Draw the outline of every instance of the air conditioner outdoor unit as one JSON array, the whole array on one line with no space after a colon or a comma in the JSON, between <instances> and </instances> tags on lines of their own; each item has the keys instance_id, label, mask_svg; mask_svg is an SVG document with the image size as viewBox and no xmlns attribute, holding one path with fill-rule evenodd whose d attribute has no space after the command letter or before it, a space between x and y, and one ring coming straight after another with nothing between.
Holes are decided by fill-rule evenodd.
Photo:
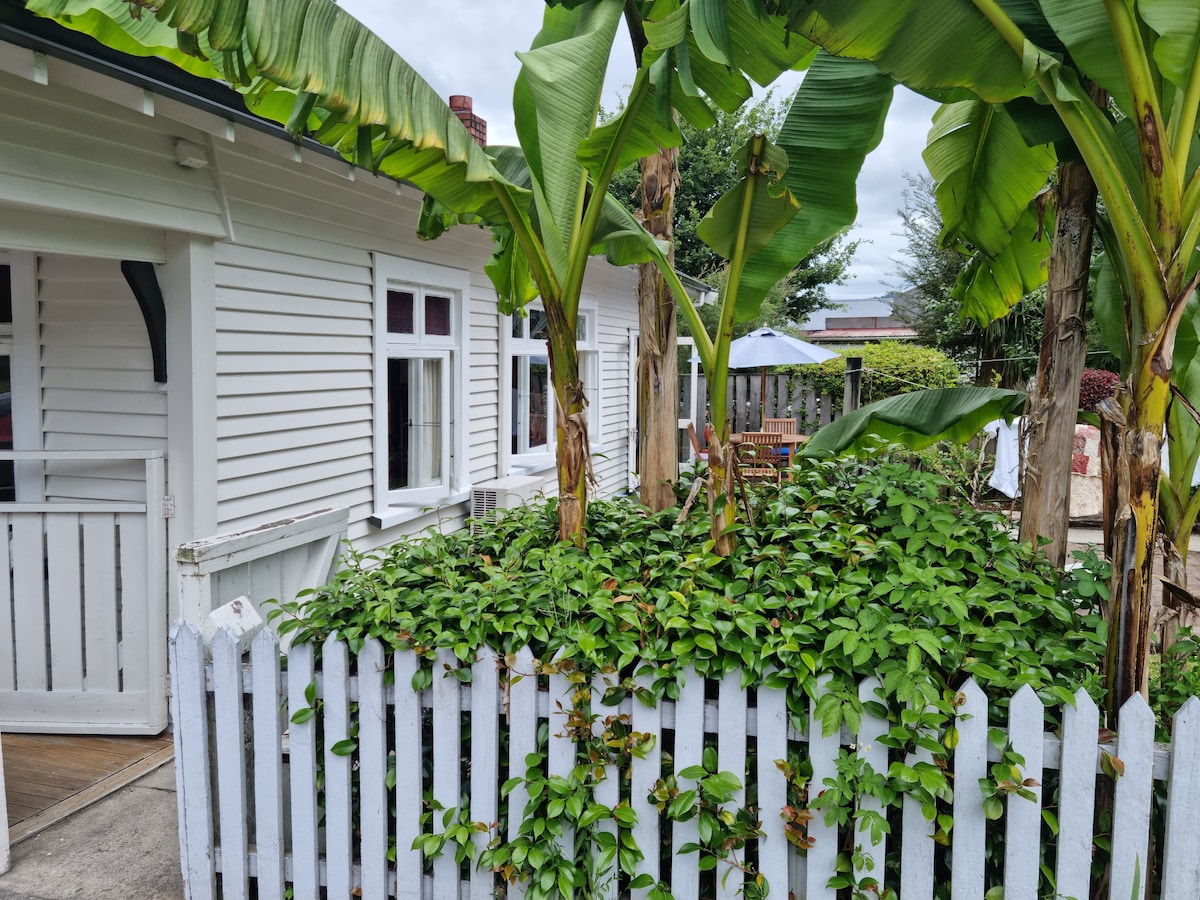
<instances>
[{"instance_id":1,"label":"air conditioner outdoor unit","mask_svg":"<svg viewBox=\"0 0 1200 900\"><path fill-rule=\"evenodd\" d=\"M540 493L543 485L543 479L535 476L507 476L475 485L471 492L470 517L477 522L492 522L496 520L497 511L510 509L523 505Z\"/></svg>"}]
</instances>

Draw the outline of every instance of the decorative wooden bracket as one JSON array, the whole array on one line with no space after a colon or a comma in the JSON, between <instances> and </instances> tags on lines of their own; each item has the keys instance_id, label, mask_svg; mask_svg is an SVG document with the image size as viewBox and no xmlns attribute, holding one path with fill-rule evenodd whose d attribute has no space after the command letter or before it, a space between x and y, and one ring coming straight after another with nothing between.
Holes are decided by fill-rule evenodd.
<instances>
[{"instance_id":1,"label":"decorative wooden bracket","mask_svg":"<svg viewBox=\"0 0 1200 900\"><path fill-rule=\"evenodd\" d=\"M121 270L141 309L148 330L153 364L153 375L155 383L167 383L166 347L166 315L164 299L158 283L154 265L148 262L123 260L121 264Z\"/></svg>"}]
</instances>

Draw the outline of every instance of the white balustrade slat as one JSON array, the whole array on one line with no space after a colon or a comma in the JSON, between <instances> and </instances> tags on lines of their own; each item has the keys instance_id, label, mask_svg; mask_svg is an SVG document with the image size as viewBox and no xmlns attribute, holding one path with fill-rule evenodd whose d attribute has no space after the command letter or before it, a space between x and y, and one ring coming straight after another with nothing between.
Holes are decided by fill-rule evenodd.
<instances>
[{"instance_id":1,"label":"white balustrade slat","mask_svg":"<svg viewBox=\"0 0 1200 900\"><path fill-rule=\"evenodd\" d=\"M687 768L701 765L704 743L704 716L705 682L690 666L685 672L679 698L675 703L675 741L673 759L678 788L682 791L692 789L692 783L678 779L678 773ZM676 900L698 900L700 888L699 854L695 852L683 854L676 852L671 855L672 893ZM699 841L698 817L693 817L685 821L672 823L672 844L675 849Z\"/></svg>"},{"instance_id":2,"label":"white balustrade slat","mask_svg":"<svg viewBox=\"0 0 1200 900\"><path fill-rule=\"evenodd\" d=\"M287 681L289 728L289 753L292 838L291 848L292 875L295 900L316 900L320 893L319 879L318 816L316 778L316 715L300 723L291 720L297 713L310 707L306 694L315 677L313 644L301 644L290 647L287 663Z\"/></svg>"},{"instance_id":3,"label":"white balustrade slat","mask_svg":"<svg viewBox=\"0 0 1200 900\"><path fill-rule=\"evenodd\" d=\"M788 716L785 690L761 686L757 693L757 771L758 803L763 835L759 840L759 869L772 896L786 897L788 881L788 859L790 848L786 835L782 809L787 803L787 777L777 764L787 760L787 738Z\"/></svg>"},{"instance_id":4,"label":"white balustrade slat","mask_svg":"<svg viewBox=\"0 0 1200 900\"><path fill-rule=\"evenodd\" d=\"M619 883L615 847L618 831L615 821L611 819L601 819L597 824L597 833L609 834L614 844L612 849L599 845L594 846L592 863L594 871L598 873L597 900L617 900ZM592 725L593 734L599 736L603 734L607 726L605 721L618 714L616 707L602 705L602 701L607 687L603 676L595 676L591 683L591 712L595 719ZM615 765L604 765L604 777L596 783L593 793L594 802L601 804L611 810L619 803L620 774Z\"/></svg>"},{"instance_id":5,"label":"white balustrade slat","mask_svg":"<svg viewBox=\"0 0 1200 900\"><path fill-rule=\"evenodd\" d=\"M1134 889L1136 871L1143 891L1152 869L1149 863L1148 848L1151 802L1154 724L1153 713L1141 694L1135 694L1122 707L1118 716L1118 755L1124 766L1124 774L1116 780L1114 795L1110 897L1114 900L1129 900Z\"/></svg>"},{"instance_id":6,"label":"white balustrade slat","mask_svg":"<svg viewBox=\"0 0 1200 900\"><path fill-rule=\"evenodd\" d=\"M75 514L47 513L46 518L48 600L52 681L54 691L83 690L84 684L82 630L82 612L79 515Z\"/></svg>"},{"instance_id":7,"label":"white balustrade slat","mask_svg":"<svg viewBox=\"0 0 1200 900\"><path fill-rule=\"evenodd\" d=\"M739 809L745 806L747 710L747 693L740 687L740 669L724 674L718 686L718 770L734 774L741 785L735 792L733 800L724 807L735 816ZM717 900L732 900L743 893L745 877L742 868L745 862L745 849L730 849L728 862L718 863L717 872Z\"/></svg>"},{"instance_id":8,"label":"white balustrade slat","mask_svg":"<svg viewBox=\"0 0 1200 900\"><path fill-rule=\"evenodd\" d=\"M366 640L357 657L359 696L359 719L358 752L361 788L359 794L361 825L361 884L363 897L383 897L387 896L389 790L386 783L388 746L387 724L388 716L385 685L386 661L383 646L376 638Z\"/></svg>"},{"instance_id":9,"label":"white balustrade slat","mask_svg":"<svg viewBox=\"0 0 1200 900\"><path fill-rule=\"evenodd\" d=\"M280 701L282 688L279 641L273 629L263 629L253 640L251 648L252 670L251 674L253 727L256 873L259 900L283 900L285 863L283 789L282 730Z\"/></svg>"},{"instance_id":10,"label":"white balustrade slat","mask_svg":"<svg viewBox=\"0 0 1200 900\"><path fill-rule=\"evenodd\" d=\"M142 576L148 543L147 521L144 513L123 513L118 516L120 548L120 628L122 647L121 655L122 691L145 692L151 689L149 681L150 672L143 662L151 651L151 617L148 612L151 607L147 584Z\"/></svg>"},{"instance_id":11,"label":"white balustrade slat","mask_svg":"<svg viewBox=\"0 0 1200 900\"><path fill-rule=\"evenodd\" d=\"M222 854L221 872L222 896L228 898L244 898L248 896L246 773L241 654L237 635L231 629L221 628L212 639L219 826Z\"/></svg>"},{"instance_id":12,"label":"white balustrade slat","mask_svg":"<svg viewBox=\"0 0 1200 900\"><path fill-rule=\"evenodd\" d=\"M806 889L804 896L809 900L835 900L837 893L835 889L828 887L828 882L835 872L839 845L837 825L826 825L823 811L813 810L814 817L808 824L808 834L812 844L807 854ZM820 720L815 716L816 700L810 702L810 709L807 739L812 768L812 778L808 788L808 795L810 803L825 789L824 779L836 777L836 764L840 743L840 734L823 735ZM830 679L827 674L818 679L818 697L823 693Z\"/></svg>"},{"instance_id":13,"label":"white balustrade slat","mask_svg":"<svg viewBox=\"0 0 1200 900\"><path fill-rule=\"evenodd\" d=\"M87 665L86 683L88 691L116 691L121 688L118 646L118 606L115 591L117 576L115 523L112 514L88 514L83 517L84 597L84 634Z\"/></svg>"},{"instance_id":14,"label":"white balustrade slat","mask_svg":"<svg viewBox=\"0 0 1200 900\"><path fill-rule=\"evenodd\" d=\"M1044 722L1045 713L1043 704L1029 685L1024 685L1010 701L1008 735L1013 750L1025 759L1021 782L1031 780L1037 783L1027 786L1037 797L1032 801L1011 793L1007 801L1005 843L1005 896L1011 900L1036 900L1038 894L1040 854L1041 810L1043 771Z\"/></svg>"},{"instance_id":15,"label":"white balustrade slat","mask_svg":"<svg viewBox=\"0 0 1200 900\"><path fill-rule=\"evenodd\" d=\"M198 631L191 624L181 623L173 627L169 640L170 666L173 687L170 699L173 724L179 837L186 900L212 900L216 897L213 810L209 763L208 717L203 644Z\"/></svg>"},{"instance_id":16,"label":"white balustrade slat","mask_svg":"<svg viewBox=\"0 0 1200 900\"><path fill-rule=\"evenodd\" d=\"M962 703L958 708L956 721L957 743L954 754L954 782L952 864L953 878L951 888L951 900L977 900L984 895L984 864L986 825L978 780L987 776L988 718L988 700L973 678L968 680L960 690Z\"/></svg>"},{"instance_id":17,"label":"white balustrade slat","mask_svg":"<svg viewBox=\"0 0 1200 900\"><path fill-rule=\"evenodd\" d=\"M1075 706L1065 705L1063 711L1062 741L1059 768L1058 834L1056 860L1056 890L1064 896L1086 897L1089 893L1092 850L1094 806L1096 786L1097 742L1099 723L1099 711L1095 703L1084 689L1080 688L1075 695Z\"/></svg>"},{"instance_id":18,"label":"white balustrade slat","mask_svg":"<svg viewBox=\"0 0 1200 900\"><path fill-rule=\"evenodd\" d=\"M1161 900L1192 900L1200 883L1200 804L1196 801L1200 796L1200 699L1193 696L1187 700L1174 717L1172 729L1171 762L1169 778Z\"/></svg>"},{"instance_id":19,"label":"white balustrade slat","mask_svg":"<svg viewBox=\"0 0 1200 900\"><path fill-rule=\"evenodd\" d=\"M14 670L13 617L13 597L10 580L11 562L9 550L10 546L10 523L13 517L9 514L0 514L0 690L7 691L15 690Z\"/></svg>"},{"instance_id":20,"label":"white balustrade slat","mask_svg":"<svg viewBox=\"0 0 1200 900\"><path fill-rule=\"evenodd\" d=\"M13 630L19 638L16 645L16 679L18 691L47 691L46 633L43 537L40 514L13 514L14 525L12 534L13 594L22 601L17 602L14 609Z\"/></svg>"},{"instance_id":21,"label":"white balustrade slat","mask_svg":"<svg viewBox=\"0 0 1200 900\"><path fill-rule=\"evenodd\" d=\"M472 668L471 699L471 731L470 808L472 821L483 823L491 828L498 820L497 786L499 782L499 723L498 658L490 648L482 648ZM493 900L496 894L494 874L489 869L478 866L478 855L475 864L470 867L470 900ZM493 830L474 834L473 839L479 855L485 850L494 834Z\"/></svg>"},{"instance_id":22,"label":"white balustrade slat","mask_svg":"<svg viewBox=\"0 0 1200 900\"><path fill-rule=\"evenodd\" d=\"M435 802L432 818L432 825L434 834L444 834L446 830L445 817L447 812L459 806L460 791L460 760L463 755L460 733L460 684L455 674L459 666L457 659L451 649L443 648L437 651L433 670L432 695L433 744L431 757L433 762L433 795ZM459 866L455 860L454 845L448 844L433 862L433 891L436 898L457 898L459 891Z\"/></svg>"},{"instance_id":23,"label":"white balustrade slat","mask_svg":"<svg viewBox=\"0 0 1200 900\"><path fill-rule=\"evenodd\" d=\"M422 856L419 850L413 848L413 843L421 833L422 791L422 721L420 696L412 689L412 680L419 667L420 659L413 652L398 652L394 656L396 775L396 798L397 821L396 847L397 897L401 900L420 900L422 893Z\"/></svg>"},{"instance_id":24,"label":"white balustrade slat","mask_svg":"<svg viewBox=\"0 0 1200 900\"><path fill-rule=\"evenodd\" d=\"M877 773L886 776L888 769L888 749L879 739L887 735L890 727L886 721L864 710L859 731L856 753L863 760ZM887 833L881 834L878 842L873 841L870 828L863 830L856 828L854 839L855 845L864 847L864 866L853 873L858 882L865 878L875 879L881 894L886 885L884 868L887 846ZM876 690L882 686L876 677L868 677L860 683L858 693L860 703L880 702ZM874 812L886 818L882 803L876 797L863 797L859 804L860 810ZM870 868L865 864L869 858Z\"/></svg>"},{"instance_id":25,"label":"white balustrade slat","mask_svg":"<svg viewBox=\"0 0 1200 900\"><path fill-rule=\"evenodd\" d=\"M554 672L548 677L549 697L549 729L547 767L548 775L567 778L574 766L575 756L575 743L568 729L568 718L573 707L573 687L564 675ZM573 828L564 825L563 834L557 841L561 853L568 859L574 859L575 833ZM572 890L568 896L575 896Z\"/></svg>"},{"instance_id":26,"label":"white balustrade slat","mask_svg":"<svg viewBox=\"0 0 1200 900\"><path fill-rule=\"evenodd\" d=\"M323 707L325 780L324 785L326 856L326 874L329 897L350 896L353 887L352 862L354 857L352 834L351 786L352 755L333 752L338 744L350 738L349 705L349 657L347 644L332 634L324 642L322 663L324 703Z\"/></svg>"},{"instance_id":27,"label":"white balustrade slat","mask_svg":"<svg viewBox=\"0 0 1200 900\"><path fill-rule=\"evenodd\" d=\"M636 869L637 875L648 874L656 883L661 877L658 848L660 839L658 807L647 799L660 777L662 752L661 740L656 740L643 757L634 757L631 763L630 782L630 804L638 819L631 830L634 841L644 854ZM632 704L632 731L645 734L661 735L661 708L648 706L635 697ZM648 690L653 686L652 676L640 673L635 680L638 688ZM630 891L635 900L647 897L650 887Z\"/></svg>"},{"instance_id":28,"label":"white balustrade slat","mask_svg":"<svg viewBox=\"0 0 1200 900\"><path fill-rule=\"evenodd\" d=\"M932 900L934 880L935 821L925 817L921 802L912 796L906 796L903 801L902 810L900 896L906 900ZM905 764L914 768L918 763L932 764L933 754L925 748L919 748L905 757Z\"/></svg>"},{"instance_id":29,"label":"white balustrade slat","mask_svg":"<svg viewBox=\"0 0 1200 900\"><path fill-rule=\"evenodd\" d=\"M510 794L508 800L508 833L510 841L516 838L529 800L529 793L524 781L527 773L526 757L537 751L537 687L536 664L530 649L526 646L518 652L514 669L510 671L508 724L510 729L509 750L509 778L523 779ZM508 885L508 896L517 898L524 897L527 892L527 881Z\"/></svg>"}]
</instances>

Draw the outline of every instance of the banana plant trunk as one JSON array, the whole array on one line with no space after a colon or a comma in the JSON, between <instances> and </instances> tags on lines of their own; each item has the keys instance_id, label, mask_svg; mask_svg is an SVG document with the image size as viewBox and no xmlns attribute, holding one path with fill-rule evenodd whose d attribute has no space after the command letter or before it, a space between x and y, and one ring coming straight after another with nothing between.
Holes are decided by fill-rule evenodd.
<instances>
[{"instance_id":1,"label":"banana plant trunk","mask_svg":"<svg viewBox=\"0 0 1200 900\"><path fill-rule=\"evenodd\" d=\"M675 504L674 484L678 477L678 383L676 299L654 262L639 265L638 299L640 339L637 373L639 429L638 465L641 503L654 511L661 511ZM654 238L667 244L667 260L674 265L673 221L675 192L678 182L677 162L678 149L671 148L641 159L643 225Z\"/></svg>"},{"instance_id":2,"label":"banana plant trunk","mask_svg":"<svg viewBox=\"0 0 1200 900\"><path fill-rule=\"evenodd\" d=\"M1158 519L1158 487L1161 464L1162 437L1169 394L1170 356L1174 341L1174 328L1163 328L1153 342L1135 347L1129 397L1125 409L1125 422L1117 424L1114 466L1115 486L1111 548L1113 571L1110 629L1106 662L1107 710L1111 724L1123 703L1135 693L1147 694L1151 617L1152 569Z\"/></svg>"},{"instance_id":3,"label":"banana plant trunk","mask_svg":"<svg viewBox=\"0 0 1200 900\"><path fill-rule=\"evenodd\" d=\"M1037 546L1042 539L1050 542L1042 548L1052 564L1060 568L1065 565L1069 518L1072 451L1081 377L1086 358L1087 339L1084 319L1098 191L1086 163L1078 161L1060 164L1057 188L1057 209L1048 277L1043 333L1035 387L1029 396L1026 464L1022 492L1020 538Z\"/></svg>"},{"instance_id":4,"label":"banana plant trunk","mask_svg":"<svg viewBox=\"0 0 1200 900\"><path fill-rule=\"evenodd\" d=\"M712 429L708 445L707 507L710 518L710 535L713 542L713 551L716 555L724 557L730 556L735 548L735 540L731 527L736 521L735 469L734 448L730 442L728 428L723 422L721 427Z\"/></svg>"},{"instance_id":5,"label":"banana plant trunk","mask_svg":"<svg viewBox=\"0 0 1200 900\"><path fill-rule=\"evenodd\" d=\"M575 327L558 303L545 302L550 339L548 343L551 383L556 403L556 458L558 482L558 502L559 538L582 547L584 543L588 482L593 479L589 451L585 388L579 376L578 354L575 342Z\"/></svg>"}]
</instances>

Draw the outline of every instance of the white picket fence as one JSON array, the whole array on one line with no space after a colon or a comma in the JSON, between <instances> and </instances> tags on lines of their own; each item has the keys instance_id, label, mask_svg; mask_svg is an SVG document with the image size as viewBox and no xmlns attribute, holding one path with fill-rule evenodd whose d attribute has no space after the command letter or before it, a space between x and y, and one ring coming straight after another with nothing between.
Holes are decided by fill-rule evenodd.
<instances>
[{"instance_id":1,"label":"white picket fence","mask_svg":"<svg viewBox=\"0 0 1200 900\"><path fill-rule=\"evenodd\" d=\"M412 652L397 653L389 663L379 642L368 641L354 661L343 642L326 641L316 670L312 645L293 645L282 673L277 637L267 631L256 637L247 667L230 632L217 634L208 665L199 633L182 623L172 633L171 654L181 849L188 899L248 897L281 898L290 886L297 900L350 897L483 898L524 896L524 885L504 885L491 870L460 870L449 851L429 863L410 847L425 827L443 830L441 814L422 826L422 789L447 808L469 794L471 820L497 822L502 771L523 775L541 723L549 723L548 774L566 775L575 764L575 748L562 725L574 686L560 673L500 683L501 661L488 652L473 663L471 683L460 683L453 654L439 654L431 688L416 694L410 687L420 662ZM890 751L877 739L889 730L885 721L865 715L858 733L824 736L811 714L806 736L791 729L783 690L742 691L737 671L717 683L706 701L704 679L688 677L678 700L652 708L627 699L618 710L629 715L632 731L657 735L652 752L597 784L594 801L613 807L626 796L637 815L632 838L647 851L639 871L668 882L676 900L698 898L701 882L697 854L664 854L669 871L660 871L659 847L696 841L696 822L664 822L647 796L669 758L676 772L700 763L705 742L716 743L720 770L734 773L758 792L762 834L745 852L770 884L770 897L832 900L839 894L827 885L848 837L878 863L870 874L905 900L932 898L938 872L952 871L951 898L977 900L985 893L985 841L1002 841L1005 900L1036 899L1043 842L1052 842L1057 897L1089 897L1094 801L1102 751L1117 757L1124 773L1115 783L1110 898L1130 900L1137 879L1164 900L1195 898L1200 870L1200 702L1193 697L1177 714L1171 746L1154 744L1152 712L1139 696L1124 706L1115 743L1097 745L1099 712L1081 689L1076 707L1063 707L1061 734L1045 733L1043 705L1027 686L1011 698L1006 735L1025 760L1024 777L1058 782L1057 835L1042 823L1041 787L1038 803L1010 795L1001 821L987 821L978 784L999 754L990 748L988 700L973 680L963 686L952 765L956 785L950 848L938 847L917 802L906 799L898 828L872 845L868 834L847 835L817 816L807 826L813 845L804 855L787 842L779 811L787 801L787 782L775 762L797 750L811 759L813 796L835 772L840 748L849 748L886 773ZM1153 780L1169 785L1162 867L1148 865ZM302 724L288 724L292 714L309 706L310 683L321 700L319 713ZM742 878L721 876L713 889L721 900L741 894ZM899 883L889 883L882 864L890 845L899 855ZM356 729L357 750L347 757L329 751ZM527 651L519 655L513 671L533 674L536 665ZM645 897L646 890L623 891L613 880L605 896ZM520 786L507 801L522 810L528 796ZM390 751L395 753L395 789L386 787ZM860 685L860 697L873 700L877 680ZM923 749L903 760L909 765L931 758ZM482 832L474 837L481 850L493 836ZM323 729L323 760L317 757L318 728ZM323 788L316 787L319 762L325 767ZM397 849L394 863L388 859L389 836Z\"/></svg>"}]
</instances>

